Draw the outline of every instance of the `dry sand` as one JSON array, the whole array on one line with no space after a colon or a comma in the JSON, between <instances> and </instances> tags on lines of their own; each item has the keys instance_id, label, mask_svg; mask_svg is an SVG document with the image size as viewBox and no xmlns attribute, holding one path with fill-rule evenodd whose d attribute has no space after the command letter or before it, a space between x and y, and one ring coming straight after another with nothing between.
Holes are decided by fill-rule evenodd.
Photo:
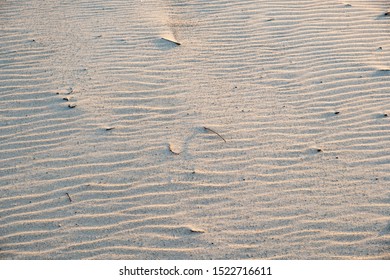
<instances>
[{"instance_id":1,"label":"dry sand","mask_svg":"<svg viewBox=\"0 0 390 280\"><path fill-rule=\"evenodd\" d=\"M172 0L114 1L90 0L0 1L0 259L360 259L390 259L390 115L390 76L389 1L253 0L234 1ZM162 39L181 42L180 46Z\"/></svg>"}]
</instances>

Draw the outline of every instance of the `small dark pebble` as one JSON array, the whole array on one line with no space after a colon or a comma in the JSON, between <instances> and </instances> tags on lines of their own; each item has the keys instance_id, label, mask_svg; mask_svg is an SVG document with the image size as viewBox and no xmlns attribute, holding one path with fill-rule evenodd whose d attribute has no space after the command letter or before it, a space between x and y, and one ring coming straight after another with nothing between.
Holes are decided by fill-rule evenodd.
<instances>
[{"instance_id":1,"label":"small dark pebble","mask_svg":"<svg viewBox=\"0 0 390 280\"><path fill-rule=\"evenodd\" d=\"M322 152L322 149L319 148L318 147L317 152Z\"/></svg>"},{"instance_id":2,"label":"small dark pebble","mask_svg":"<svg viewBox=\"0 0 390 280\"><path fill-rule=\"evenodd\" d=\"M386 113L382 116L387 117L388 117L388 114Z\"/></svg>"},{"instance_id":3,"label":"small dark pebble","mask_svg":"<svg viewBox=\"0 0 390 280\"><path fill-rule=\"evenodd\" d=\"M74 108L78 105L73 104L69 104L68 107L70 108Z\"/></svg>"},{"instance_id":4,"label":"small dark pebble","mask_svg":"<svg viewBox=\"0 0 390 280\"><path fill-rule=\"evenodd\" d=\"M109 127L104 130L109 131L115 129L115 127Z\"/></svg>"},{"instance_id":5,"label":"small dark pebble","mask_svg":"<svg viewBox=\"0 0 390 280\"><path fill-rule=\"evenodd\" d=\"M338 115L339 114L341 113L338 111L337 110L334 114Z\"/></svg>"},{"instance_id":6,"label":"small dark pebble","mask_svg":"<svg viewBox=\"0 0 390 280\"><path fill-rule=\"evenodd\" d=\"M335 158L338 159L340 158L336 156Z\"/></svg>"},{"instance_id":7,"label":"small dark pebble","mask_svg":"<svg viewBox=\"0 0 390 280\"><path fill-rule=\"evenodd\" d=\"M385 14L384 12L384 16L390 16L390 12L386 12Z\"/></svg>"}]
</instances>

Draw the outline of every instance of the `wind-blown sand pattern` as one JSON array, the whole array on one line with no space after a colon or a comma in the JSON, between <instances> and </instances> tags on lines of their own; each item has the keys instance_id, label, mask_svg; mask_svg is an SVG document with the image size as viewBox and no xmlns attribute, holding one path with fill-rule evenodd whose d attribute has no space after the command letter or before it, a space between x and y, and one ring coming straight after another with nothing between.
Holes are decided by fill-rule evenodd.
<instances>
[{"instance_id":1,"label":"wind-blown sand pattern","mask_svg":"<svg viewBox=\"0 0 390 280\"><path fill-rule=\"evenodd\" d=\"M386 259L390 259L390 49L389 32L390 28L389 1L251 0L237 1L165 0L121 1L84 0L80 1L10 1L0 0L0 259Z\"/></svg>"}]
</instances>

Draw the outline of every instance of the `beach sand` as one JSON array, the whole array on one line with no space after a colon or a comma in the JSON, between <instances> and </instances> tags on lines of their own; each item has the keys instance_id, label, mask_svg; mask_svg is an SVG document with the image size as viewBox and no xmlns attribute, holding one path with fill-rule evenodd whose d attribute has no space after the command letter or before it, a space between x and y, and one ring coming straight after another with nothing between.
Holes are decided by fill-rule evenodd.
<instances>
[{"instance_id":1,"label":"beach sand","mask_svg":"<svg viewBox=\"0 0 390 280\"><path fill-rule=\"evenodd\" d=\"M252 0L234 1L168 0L120 1L85 0L77 1L0 0L0 259L390 259L390 78L389 1Z\"/></svg>"}]
</instances>

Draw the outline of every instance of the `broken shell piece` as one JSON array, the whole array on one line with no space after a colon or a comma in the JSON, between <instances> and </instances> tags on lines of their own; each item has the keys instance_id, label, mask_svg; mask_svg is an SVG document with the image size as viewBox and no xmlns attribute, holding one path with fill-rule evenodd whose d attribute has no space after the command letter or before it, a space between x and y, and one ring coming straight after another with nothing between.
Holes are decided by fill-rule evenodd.
<instances>
[{"instance_id":1,"label":"broken shell piece","mask_svg":"<svg viewBox=\"0 0 390 280\"><path fill-rule=\"evenodd\" d=\"M191 233L205 233L206 231L202 229L196 228L191 228L189 229Z\"/></svg>"},{"instance_id":2,"label":"broken shell piece","mask_svg":"<svg viewBox=\"0 0 390 280\"><path fill-rule=\"evenodd\" d=\"M168 147L170 152L175 155L179 155L181 153L179 152L174 151L174 150L171 144L170 143Z\"/></svg>"}]
</instances>

